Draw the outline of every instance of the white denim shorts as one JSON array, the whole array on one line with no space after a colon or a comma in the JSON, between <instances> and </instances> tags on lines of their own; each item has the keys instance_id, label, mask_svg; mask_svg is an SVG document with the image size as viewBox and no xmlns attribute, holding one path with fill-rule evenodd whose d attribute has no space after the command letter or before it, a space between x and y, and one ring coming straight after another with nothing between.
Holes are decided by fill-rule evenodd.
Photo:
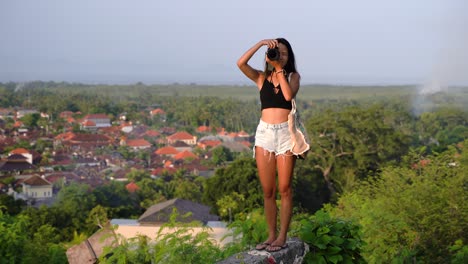
<instances>
[{"instance_id":1,"label":"white denim shorts","mask_svg":"<svg viewBox=\"0 0 468 264\"><path fill-rule=\"evenodd\" d=\"M260 120L259 124L258 124L255 136L254 152L253 156L255 157L255 147L257 146L261 147L266 151L270 152L274 152L276 156L284 154L291 149L291 138L289 130L287 121L282 123L276 124L270 124Z\"/></svg>"}]
</instances>

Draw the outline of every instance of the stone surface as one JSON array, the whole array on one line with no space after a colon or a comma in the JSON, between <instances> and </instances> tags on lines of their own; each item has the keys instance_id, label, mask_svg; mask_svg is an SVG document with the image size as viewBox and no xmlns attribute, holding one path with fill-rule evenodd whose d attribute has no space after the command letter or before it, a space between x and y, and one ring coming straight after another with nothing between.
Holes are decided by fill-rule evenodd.
<instances>
[{"instance_id":1,"label":"stone surface","mask_svg":"<svg viewBox=\"0 0 468 264\"><path fill-rule=\"evenodd\" d=\"M252 250L239 253L232 256L224 260L216 263L219 264L298 264L302 263L303 259L305 255L308 251L308 246L303 242L297 238L292 238L287 241L288 247L282 250L275 252L270 253L264 250Z\"/></svg>"}]
</instances>

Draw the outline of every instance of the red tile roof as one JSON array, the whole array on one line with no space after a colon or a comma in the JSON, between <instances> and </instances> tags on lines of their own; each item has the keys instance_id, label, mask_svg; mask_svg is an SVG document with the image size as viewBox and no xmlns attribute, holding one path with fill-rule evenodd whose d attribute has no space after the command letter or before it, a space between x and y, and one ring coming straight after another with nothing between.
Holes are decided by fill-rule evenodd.
<instances>
[{"instance_id":1,"label":"red tile roof","mask_svg":"<svg viewBox=\"0 0 468 264\"><path fill-rule=\"evenodd\" d=\"M208 126L199 126L197 129L197 131L202 133L205 132L210 132L211 130L212 129Z\"/></svg>"},{"instance_id":2,"label":"red tile roof","mask_svg":"<svg viewBox=\"0 0 468 264\"><path fill-rule=\"evenodd\" d=\"M41 177L37 175L33 175L24 181L23 183L32 186L40 186L51 185L51 183Z\"/></svg>"},{"instance_id":3,"label":"red tile roof","mask_svg":"<svg viewBox=\"0 0 468 264\"><path fill-rule=\"evenodd\" d=\"M152 137L156 137L160 136L160 133L157 131L153 130L149 130L145 132L145 135Z\"/></svg>"},{"instance_id":4,"label":"red tile roof","mask_svg":"<svg viewBox=\"0 0 468 264\"><path fill-rule=\"evenodd\" d=\"M86 120L83 122L83 126L91 127L92 126L96 126L96 123L90 120Z\"/></svg>"},{"instance_id":5,"label":"red tile roof","mask_svg":"<svg viewBox=\"0 0 468 264\"><path fill-rule=\"evenodd\" d=\"M74 134L70 139L69 137L69 141L72 141L72 143L109 143L113 140L111 138L105 135L99 134Z\"/></svg>"},{"instance_id":6,"label":"red tile roof","mask_svg":"<svg viewBox=\"0 0 468 264\"><path fill-rule=\"evenodd\" d=\"M164 168L158 167L160 168L154 168L156 169L152 170L151 175L157 175L155 176L161 175L165 172L170 173L168 174L172 174L178 171L177 170L177 169L172 167Z\"/></svg>"},{"instance_id":7,"label":"red tile roof","mask_svg":"<svg viewBox=\"0 0 468 264\"><path fill-rule=\"evenodd\" d=\"M15 149L11 151L10 150L10 154L27 154L31 153L27 150L23 148L18 148L16 149Z\"/></svg>"},{"instance_id":8,"label":"red tile roof","mask_svg":"<svg viewBox=\"0 0 468 264\"><path fill-rule=\"evenodd\" d=\"M204 149L206 149L208 147L214 147L220 145L222 142L219 140L205 140L200 142L199 141L198 146L199 146Z\"/></svg>"},{"instance_id":9,"label":"red tile roof","mask_svg":"<svg viewBox=\"0 0 468 264\"><path fill-rule=\"evenodd\" d=\"M20 121L16 121L14 124L14 126L15 128L23 126L23 123Z\"/></svg>"},{"instance_id":10,"label":"red tile roof","mask_svg":"<svg viewBox=\"0 0 468 264\"><path fill-rule=\"evenodd\" d=\"M179 153L173 157L177 160L182 159L192 158L196 159L198 158L195 154L189 151L184 151L180 153Z\"/></svg>"},{"instance_id":11,"label":"red tile roof","mask_svg":"<svg viewBox=\"0 0 468 264\"><path fill-rule=\"evenodd\" d=\"M72 132L68 132L60 134L55 137L56 140L68 140L74 137L76 135Z\"/></svg>"},{"instance_id":12,"label":"red tile roof","mask_svg":"<svg viewBox=\"0 0 468 264\"><path fill-rule=\"evenodd\" d=\"M163 147L155 151L154 153L160 155L174 155L178 153L177 149L173 148L175 147L169 146L165 146L167 147Z\"/></svg>"},{"instance_id":13,"label":"red tile roof","mask_svg":"<svg viewBox=\"0 0 468 264\"><path fill-rule=\"evenodd\" d=\"M133 193L137 191L138 189L139 191L139 186L134 182L133 181L131 182L125 186L127 190L131 193Z\"/></svg>"},{"instance_id":14,"label":"red tile roof","mask_svg":"<svg viewBox=\"0 0 468 264\"><path fill-rule=\"evenodd\" d=\"M126 142L127 146L132 147L151 147L151 143L150 143L144 139L128 139Z\"/></svg>"},{"instance_id":15,"label":"red tile roof","mask_svg":"<svg viewBox=\"0 0 468 264\"><path fill-rule=\"evenodd\" d=\"M159 108L152 110L150 113L151 115L164 114L162 115L166 114L165 111Z\"/></svg>"},{"instance_id":16,"label":"red tile roof","mask_svg":"<svg viewBox=\"0 0 468 264\"><path fill-rule=\"evenodd\" d=\"M167 160L168 161L165 161L163 166L165 167L163 168L168 168L173 167L173 162L169 160Z\"/></svg>"},{"instance_id":17,"label":"red tile roof","mask_svg":"<svg viewBox=\"0 0 468 264\"><path fill-rule=\"evenodd\" d=\"M177 132L174 134L170 136L168 136L168 140L176 141L177 140L191 140L195 137L187 132L183 131L181 132Z\"/></svg>"}]
</instances>

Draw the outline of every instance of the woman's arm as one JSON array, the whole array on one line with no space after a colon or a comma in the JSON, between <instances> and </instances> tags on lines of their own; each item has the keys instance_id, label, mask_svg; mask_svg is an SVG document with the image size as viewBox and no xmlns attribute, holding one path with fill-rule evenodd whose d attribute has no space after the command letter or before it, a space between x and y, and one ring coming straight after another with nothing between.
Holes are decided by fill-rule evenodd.
<instances>
[{"instance_id":1,"label":"woman's arm","mask_svg":"<svg viewBox=\"0 0 468 264\"><path fill-rule=\"evenodd\" d=\"M256 83L258 87L261 87L262 85L263 80L263 76L260 71L253 68L248 64L249 61L252 57L262 46L267 45L267 46L272 48L276 46L278 44L276 40L272 39L268 39L270 40L264 40L260 41L248 50L238 59L237 64L237 65L242 72L250 79Z\"/></svg>"},{"instance_id":2,"label":"woman's arm","mask_svg":"<svg viewBox=\"0 0 468 264\"><path fill-rule=\"evenodd\" d=\"M279 81L280 86L284 96L287 101L291 101L296 95L299 90L300 84L300 77L299 73L295 72L291 73L290 79L288 83L287 77L288 76L283 74L283 71L280 67L280 69L276 71L277 78Z\"/></svg>"}]
</instances>

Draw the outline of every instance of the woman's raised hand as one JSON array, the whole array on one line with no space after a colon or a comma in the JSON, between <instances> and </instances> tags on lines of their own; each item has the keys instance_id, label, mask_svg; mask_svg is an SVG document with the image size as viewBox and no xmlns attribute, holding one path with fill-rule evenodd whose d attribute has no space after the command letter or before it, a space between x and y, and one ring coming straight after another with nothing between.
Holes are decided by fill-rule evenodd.
<instances>
[{"instance_id":1,"label":"woman's raised hand","mask_svg":"<svg viewBox=\"0 0 468 264\"><path fill-rule=\"evenodd\" d=\"M275 39L266 39L261 41L263 45L269 46L267 47L269 48L274 48L278 46L278 41Z\"/></svg>"}]
</instances>

